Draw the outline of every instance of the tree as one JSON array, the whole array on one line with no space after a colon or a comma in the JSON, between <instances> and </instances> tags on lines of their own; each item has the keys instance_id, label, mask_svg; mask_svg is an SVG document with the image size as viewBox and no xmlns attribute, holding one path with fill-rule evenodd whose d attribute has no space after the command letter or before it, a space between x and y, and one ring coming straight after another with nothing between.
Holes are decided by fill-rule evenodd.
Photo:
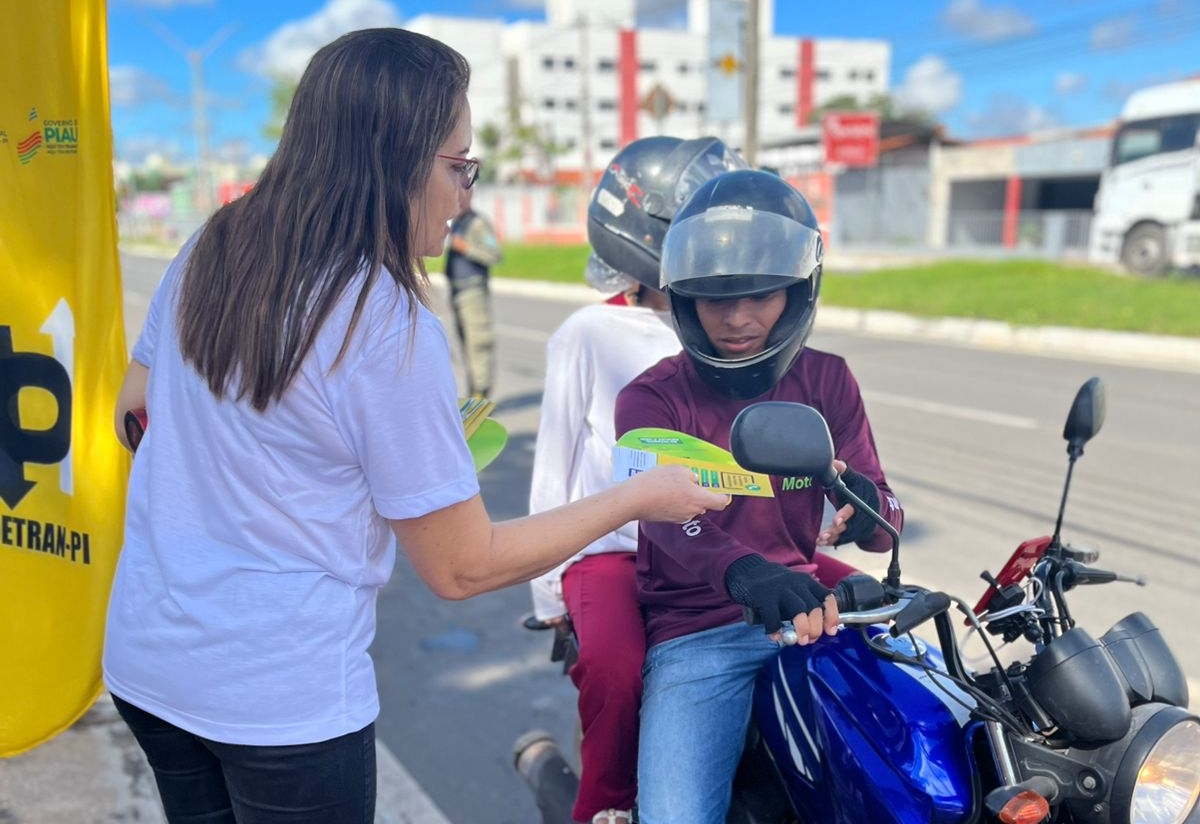
<instances>
[{"instance_id":1,"label":"tree","mask_svg":"<svg viewBox=\"0 0 1200 824\"><path fill-rule=\"evenodd\" d=\"M148 169L146 170L135 170L131 176L132 188L134 192L168 192L171 185L177 178L170 178L158 169Z\"/></svg>"},{"instance_id":2,"label":"tree","mask_svg":"<svg viewBox=\"0 0 1200 824\"><path fill-rule=\"evenodd\" d=\"M502 164L517 170L506 176L510 179L517 177L532 166L535 174L542 177L553 177L555 159L571 149L569 142L556 140L544 124L524 124L517 113L513 112L506 127L501 128L491 123L485 123L476 133L485 156L490 161L481 170L481 178L489 182L495 182L500 178L499 169Z\"/></svg>"},{"instance_id":3,"label":"tree","mask_svg":"<svg viewBox=\"0 0 1200 824\"><path fill-rule=\"evenodd\" d=\"M483 155L491 161L480 165L480 180L485 183L495 183L498 179L498 170L497 165L500 155L500 149L503 139L502 131L495 125L489 122L483 124L476 133Z\"/></svg>"},{"instance_id":4,"label":"tree","mask_svg":"<svg viewBox=\"0 0 1200 824\"><path fill-rule=\"evenodd\" d=\"M900 121L931 127L936 125L936 118L928 112L920 109L900 109L890 95L882 93L873 96L865 102L860 102L855 96L847 94L834 97L812 111L809 119L809 123L820 123L824 114L836 111L873 111L879 114L881 123Z\"/></svg>"},{"instance_id":5,"label":"tree","mask_svg":"<svg viewBox=\"0 0 1200 824\"><path fill-rule=\"evenodd\" d=\"M269 119L263 130L265 136L274 141L278 141L298 83L297 79L287 75L277 74L272 77L272 87L270 91L270 112Z\"/></svg>"}]
</instances>

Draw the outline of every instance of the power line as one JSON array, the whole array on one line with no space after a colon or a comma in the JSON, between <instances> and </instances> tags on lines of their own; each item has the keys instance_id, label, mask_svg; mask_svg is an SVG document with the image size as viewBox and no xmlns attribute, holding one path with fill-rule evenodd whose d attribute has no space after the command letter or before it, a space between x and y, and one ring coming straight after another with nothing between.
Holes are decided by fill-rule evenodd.
<instances>
[{"instance_id":1,"label":"power line","mask_svg":"<svg viewBox=\"0 0 1200 824\"><path fill-rule=\"evenodd\" d=\"M196 187L196 208L203 213L211 211L215 202L211 172L211 160L207 114L207 103L202 63L236 30L236 24L228 24L220 30L201 48L189 48L163 25L153 20L147 20L148 24L165 43L187 60L190 70L193 114L193 127L197 148Z\"/></svg>"}]
</instances>

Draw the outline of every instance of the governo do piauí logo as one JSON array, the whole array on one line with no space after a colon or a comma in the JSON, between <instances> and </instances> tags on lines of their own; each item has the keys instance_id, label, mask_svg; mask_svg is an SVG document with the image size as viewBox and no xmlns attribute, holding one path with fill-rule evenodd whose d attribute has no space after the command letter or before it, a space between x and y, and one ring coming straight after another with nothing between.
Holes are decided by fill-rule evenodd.
<instances>
[{"instance_id":1,"label":"governo do piau\u00ed logo","mask_svg":"<svg viewBox=\"0 0 1200 824\"><path fill-rule=\"evenodd\" d=\"M78 149L78 119L45 119L40 122L37 107L32 107L28 117L29 123L34 124L31 132L17 143L17 155L21 164L27 164L44 149L47 154L70 155L76 154Z\"/></svg>"},{"instance_id":2,"label":"governo do piau\u00ed logo","mask_svg":"<svg viewBox=\"0 0 1200 824\"><path fill-rule=\"evenodd\" d=\"M17 142L17 151L19 162L26 165L38 154L43 142L40 124L35 126L32 133ZM38 116L37 109L32 107L28 118L30 122L36 121Z\"/></svg>"}]
</instances>

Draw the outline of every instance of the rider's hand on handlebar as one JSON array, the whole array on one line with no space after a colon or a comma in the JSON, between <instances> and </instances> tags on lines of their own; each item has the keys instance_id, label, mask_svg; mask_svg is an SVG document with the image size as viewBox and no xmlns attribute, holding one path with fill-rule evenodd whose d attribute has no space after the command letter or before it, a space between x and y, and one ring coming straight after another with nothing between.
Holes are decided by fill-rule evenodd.
<instances>
[{"instance_id":1,"label":"rider's hand on handlebar","mask_svg":"<svg viewBox=\"0 0 1200 824\"><path fill-rule=\"evenodd\" d=\"M835 596L831 593L823 603L822 607L818 607L806 614L798 614L792 617L793 628L796 634L796 645L804 645L817 641L822 634L831 635L836 634L839 624L839 614ZM779 641L782 636L779 632L770 634L773 640Z\"/></svg>"},{"instance_id":2,"label":"rider's hand on handlebar","mask_svg":"<svg viewBox=\"0 0 1200 824\"><path fill-rule=\"evenodd\" d=\"M805 644L816 640L824 633L832 635L838 630L838 614L836 601L830 591L809 574L794 571L783 565L771 562L758 555L748 555L734 561L727 570L725 576L726 588L734 601L750 609L763 624L766 632L774 636L778 633L784 620L791 619L800 644Z\"/></svg>"}]
</instances>

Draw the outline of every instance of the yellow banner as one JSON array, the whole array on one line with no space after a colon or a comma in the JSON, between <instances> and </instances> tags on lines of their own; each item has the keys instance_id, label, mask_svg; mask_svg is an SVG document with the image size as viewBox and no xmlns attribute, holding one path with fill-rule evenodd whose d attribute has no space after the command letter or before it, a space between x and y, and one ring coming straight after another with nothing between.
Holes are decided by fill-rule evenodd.
<instances>
[{"instance_id":1,"label":"yellow banner","mask_svg":"<svg viewBox=\"0 0 1200 824\"><path fill-rule=\"evenodd\" d=\"M108 592L121 542L128 459L113 434L112 413L126 358L116 232L107 70L105 0L40 0L8 5L0 32L0 225L0 756L15 755L47 740L77 721L102 691L99 665Z\"/></svg>"}]
</instances>

